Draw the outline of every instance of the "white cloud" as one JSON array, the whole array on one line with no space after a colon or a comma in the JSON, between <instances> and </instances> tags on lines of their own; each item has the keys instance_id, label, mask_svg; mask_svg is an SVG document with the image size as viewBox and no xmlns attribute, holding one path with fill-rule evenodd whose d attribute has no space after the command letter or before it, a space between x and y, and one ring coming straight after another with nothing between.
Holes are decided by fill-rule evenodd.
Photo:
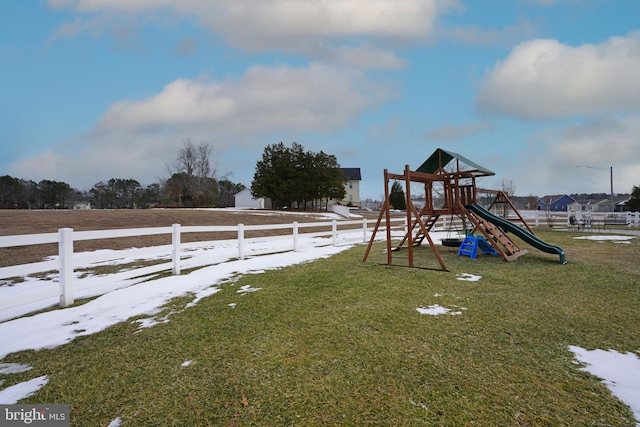
<instances>
[{"instance_id":1,"label":"white cloud","mask_svg":"<svg viewBox=\"0 0 640 427\"><path fill-rule=\"evenodd\" d=\"M535 40L517 45L504 61L498 62L481 84L476 101L478 109L483 112L498 113L526 119L550 119L575 115L640 110L640 60L640 31L622 37L614 37L601 44L587 44L577 47L562 44L555 40Z\"/></svg>"},{"instance_id":2,"label":"white cloud","mask_svg":"<svg viewBox=\"0 0 640 427\"><path fill-rule=\"evenodd\" d=\"M60 25L53 33L52 38L73 37L84 31L104 33L105 22L119 26L120 21L131 22L132 16L144 16L146 22L153 20L191 20L217 34L233 45L251 51L277 51L304 55L325 61L331 58L342 63L373 68L392 69L404 66L404 61L400 59L386 47L389 41L411 42L428 38L433 34L437 16L459 5L457 0L264 0L258 1L242 0L48 0L51 7L58 9L69 9L90 18L85 21L78 20Z\"/></svg>"},{"instance_id":3,"label":"white cloud","mask_svg":"<svg viewBox=\"0 0 640 427\"><path fill-rule=\"evenodd\" d=\"M55 153L49 150L32 157L24 158L11 165L10 172L16 176L26 177L37 182L43 179L67 182L73 187L81 190L89 188L99 181L105 181L111 178L133 178L146 185L167 177L166 164L174 159L185 135L167 135L155 137L120 134L109 138L90 138L84 137L75 150L65 150L57 147Z\"/></svg>"},{"instance_id":4,"label":"white cloud","mask_svg":"<svg viewBox=\"0 0 640 427\"><path fill-rule=\"evenodd\" d=\"M341 126L365 110L391 98L394 94L387 84L370 82L363 74L350 70L319 64L312 64L307 67L294 68L287 66L270 67L256 66L249 69L241 79L212 82L184 79L178 79L166 85L161 92L144 100L130 100L117 102L100 118L97 128L99 132L128 131L157 131L169 128L177 129L204 128L223 133L258 133L285 130L329 132Z\"/></svg>"},{"instance_id":5,"label":"white cloud","mask_svg":"<svg viewBox=\"0 0 640 427\"><path fill-rule=\"evenodd\" d=\"M80 17L76 17L73 22L66 22L61 24L55 29L51 35L51 40L62 39L67 39L74 38L80 35L80 33L86 29L84 24Z\"/></svg>"},{"instance_id":6,"label":"white cloud","mask_svg":"<svg viewBox=\"0 0 640 427\"><path fill-rule=\"evenodd\" d=\"M538 25L527 21L522 21L514 25L505 27L497 30L493 29L485 29L474 25L461 27L445 28L440 31L441 35L446 38L469 45L488 45L511 46L524 40L530 39L537 30Z\"/></svg>"},{"instance_id":7,"label":"white cloud","mask_svg":"<svg viewBox=\"0 0 640 427\"><path fill-rule=\"evenodd\" d=\"M166 176L166 164L174 159L183 140L188 137L196 141L204 141L212 145L214 158L223 158L227 152L236 157L235 162L225 161L220 166L220 173L235 172L240 168L252 168L265 144L276 142L274 135L288 143L306 132L331 133L341 128L367 110L376 107L396 95L388 83L369 80L362 72L319 64L312 64L307 67L251 67L241 78L216 81L178 79L166 85L159 93L142 100L124 100L114 103L99 119L94 130L51 151L19 161L12 166L11 174L36 180L53 179L67 182L79 188L89 187L99 181L115 177L137 179L144 185ZM249 184L247 177L243 176L245 184Z\"/></svg>"},{"instance_id":8,"label":"white cloud","mask_svg":"<svg viewBox=\"0 0 640 427\"><path fill-rule=\"evenodd\" d=\"M342 47L330 48L321 47L313 52L312 56L318 58L326 60L326 62L343 64L351 67L363 69L373 69L394 70L403 68L407 65L407 61L390 51L370 46L340 46Z\"/></svg>"},{"instance_id":9,"label":"white cloud","mask_svg":"<svg viewBox=\"0 0 640 427\"><path fill-rule=\"evenodd\" d=\"M55 177L59 176L58 169L64 161L64 156L53 152L50 148L33 157L22 159L18 161L10 166L11 172L19 176L36 181L37 182L43 179L57 180Z\"/></svg>"},{"instance_id":10,"label":"white cloud","mask_svg":"<svg viewBox=\"0 0 640 427\"><path fill-rule=\"evenodd\" d=\"M133 15L125 15L119 16L112 13L105 13L107 14L84 16L76 16L72 22L65 22L54 28L49 37L47 44L49 46L60 40L76 38L85 33L94 38L98 38L109 36L115 43L116 48L122 50L127 50L144 51L144 47L139 32L139 24Z\"/></svg>"},{"instance_id":11,"label":"white cloud","mask_svg":"<svg viewBox=\"0 0 640 427\"><path fill-rule=\"evenodd\" d=\"M344 37L367 34L390 37L420 37L429 32L439 9L445 9L457 2L450 1L426 0L323 0L264 0L257 2L248 0L48 0L51 7L58 9L69 9L82 13L110 12L123 13L156 13L165 10L171 10L187 17L194 17L213 31L221 31L233 39L252 38L259 34L261 38L284 39L297 36Z\"/></svg>"},{"instance_id":12,"label":"white cloud","mask_svg":"<svg viewBox=\"0 0 640 427\"><path fill-rule=\"evenodd\" d=\"M433 30L433 23L437 15L437 5L435 1L413 0L390 1L386 0L329 0L325 1L309 0L275 0L259 2L240 2L243 6L226 9L227 14L224 20L214 14L205 14L203 20L210 28L221 28L228 38L246 47L258 47L264 43L280 43L293 37L310 38L344 38L363 36L402 38L424 38Z\"/></svg>"},{"instance_id":13,"label":"white cloud","mask_svg":"<svg viewBox=\"0 0 640 427\"><path fill-rule=\"evenodd\" d=\"M638 173L640 169L640 146L637 142L637 136L640 132L640 113L625 116L593 119L577 125L571 125L555 130L542 132L534 136L530 141L526 152L508 166L508 179L516 180L518 192L522 194L532 193L537 195L562 193L586 193L597 192L610 193L610 178L609 167L613 166L614 186L614 193L630 193L633 186L640 184ZM589 166L602 169L579 168L576 166Z\"/></svg>"},{"instance_id":14,"label":"white cloud","mask_svg":"<svg viewBox=\"0 0 640 427\"><path fill-rule=\"evenodd\" d=\"M601 118L592 120L580 125L567 127L559 135L559 143L553 148L555 157L570 159L577 164L589 164L598 163L604 160L610 163L625 163L629 157L640 161L640 147L635 136L640 132L639 116L619 118Z\"/></svg>"}]
</instances>

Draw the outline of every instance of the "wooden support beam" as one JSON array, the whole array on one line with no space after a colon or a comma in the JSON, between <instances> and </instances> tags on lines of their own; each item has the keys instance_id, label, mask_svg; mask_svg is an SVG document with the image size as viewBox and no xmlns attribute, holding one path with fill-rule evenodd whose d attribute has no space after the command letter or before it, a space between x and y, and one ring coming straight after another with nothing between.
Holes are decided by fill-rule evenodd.
<instances>
[{"instance_id":1,"label":"wooden support beam","mask_svg":"<svg viewBox=\"0 0 640 427\"><path fill-rule=\"evenodd\" d=\"M435 244L431 238L427 229L421 219L418 213L413 204L411 204L411 208L416 216L419 224L425 236L429 242L431 248L434 255L438 261L440 265L442 270L449 271L446 266L440 255L438 250Z\"/></svg>"},{"instance_id":2,"label":"wooden support beam","mask_svg":"<svg viewBox=\"0 0 640 427\"><path fill-rule=\"evenodd\" d=\"M407 216L407 228L412 222L412 210L410 209L410 205L413 209L413 205L411 199L411 172L409 168L409 165L405 165L405 171L404 175L405 179L405 193L406 201L405 205ZM408 257L409 267L414 267L413 251L414 253L413 242L413 234L410 228L407 233L408 241ZM420 221L419 216L416 216L416 220Z\"/></svg>"}]
</instances>

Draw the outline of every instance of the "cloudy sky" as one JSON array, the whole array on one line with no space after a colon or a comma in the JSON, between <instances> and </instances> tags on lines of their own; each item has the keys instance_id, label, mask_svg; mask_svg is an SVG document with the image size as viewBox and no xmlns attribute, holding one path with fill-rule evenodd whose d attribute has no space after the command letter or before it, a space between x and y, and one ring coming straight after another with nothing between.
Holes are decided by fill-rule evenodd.
<instances>
[{"instance_id":1,"label":"cloudy sky","mask_svg":"<svg viewBox=\"0 0 640 427\"><path fill-rule=\"evenodd\" d=\"M640 3L636 0L45 0L10 0L0 3L0 174L38 181L44 179L64 181L79 189L90 189L97 181L130 177L146 185L167 177L167 168L186 139L211 145L218 174L249 186L265 146L277 142L299 142L306 150L334 153L342 166L362 168L361 197L379 198L383 191L383 170L401 173L407 164L414 170L438 147L462 154L497 173L480 184L491 189L510 182L518 195L595 192L609 192L609 167L613 166L614 192L627 194L640 180Z\"/></svg>"}]
</instances>

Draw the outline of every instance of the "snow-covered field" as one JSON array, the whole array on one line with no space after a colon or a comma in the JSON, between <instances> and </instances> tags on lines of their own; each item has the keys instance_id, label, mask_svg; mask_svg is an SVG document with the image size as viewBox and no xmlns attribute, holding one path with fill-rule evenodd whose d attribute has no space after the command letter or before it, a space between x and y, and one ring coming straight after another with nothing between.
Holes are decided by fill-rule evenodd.
<instances>
[{"instance_id":1,"label":"snow-covered field","mask_svg":"<svg viewBox=\"0 0 640 427\"><path fill-rule=\"evenodd\" d=\"M314 247L308 241L301 251L249 257L243 260L232 260L237 254L237 247L217 247L212 251L203 250L195 251L185 267L207 265L188 274L161 278L141 283L131 281L112 285L112 290L82 305L18 318L0 323L0 361L8 354L24 350L55 347L66 344L78 336L93 334L135 316L146 315L147 317L137 321L140 328L151 327L160 322L168 322L173 312L159 319L160 308L172 299L192 293L195 298L181 309L185 311L202 299L216 294L222 285L232 285L237 275L258 274L264 271L312 261L328 257L350 248L353 244L318 246ZM621 354L612 350L596 350L590 351L571 345L570 350L575 354L576 362L583 365L583 369L602 379L614 395L631 407L640 426L640 359L633 353ZM0 404L13 404L34 393L48 383L46 375L0 390ZM428 307L416 307L418 313L428 315L464 315L466 308L458 306L443 307L435 303L438 296L434 294L434 304ZM23 365L0 363L0 374L8 375L30 369ZM467 273L457 274L457 279L469 281L471 286L482 279L479 275ZM631 236L593 236L593 239L623 241L633 237ZM0 286L0 298L7 298L14 287ZM238 289L238 299L246 292L258 292L258 288L243 287ZM253 250L258 253L263 249L260 242L254 242ZM434 240L445 238L447 233L433 233ZM10 318L16 313L0 313L0 319ZM120 421L116 418L111 426L118 426ZM23 286L34 286L33 282L26 282ZM355 232L355 242L362 232ZM184 361L186 366L197 361ZM214 255L217 263L211 265ZM133 260L122 259L123 264ZM273 245L273 239L266 244Z\"/></svg>"}]
</instances>

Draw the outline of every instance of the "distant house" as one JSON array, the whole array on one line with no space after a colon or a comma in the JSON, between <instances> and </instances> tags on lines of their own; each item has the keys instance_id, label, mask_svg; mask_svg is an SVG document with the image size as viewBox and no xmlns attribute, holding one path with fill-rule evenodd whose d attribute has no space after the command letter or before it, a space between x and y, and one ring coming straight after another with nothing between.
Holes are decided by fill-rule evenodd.
<instances>
[{"instance_id":1,"label":"distant house","mask_svg":"<svg viewBox=\"0 0 640 427\"><path fill-rule=\"evenodd\" d=\"M586 201L582 199L578 199L574 197L571 198L575 201L567 206L567 211L571 212L588 211L592 211L593 207L594 206L588 202L590 201Z\"/></svg>"},{"instance_id":2,"label":"distant house","mask_svg":"<svg viewBox=\"0 0 640 427\"><path fill-rule=\"evenodd\" d=\"M576 200L570 196L566 195L548 195L541 198L537 201L538 210L552 211L556 212L565 212L569 211L571 205L575 208Z\"/></svg>"},{"instance_id":3,"label":"distant house","mask_svg":"<svg viewBox=\"0 0 640 427\"><path fill-rule=\"evenodd\" d=\"M614 196L613 201L613 212L622 212L626 211L626 204L629 200L631 196L628 194L623 194ZM611 197L604 199L597 202L597 212L611 212Z\"/></svg>"},{"instance_id":4,"label":"distant house","mask_svg":"<svg viewBox=\"0 0 640 427\"><path fill-rule=\"evenodd\" d=\"M620 195L616 198L614 198L615 210L615 212L620 212L629 211L629 208L627 208L627 202L631 199L631 195L629 194L623 194L625 195Z\"/></svg>"},{"instance_id":5,"label":"distant house","mask_svg":"<svg viewBox=\"0 0 640 427\"><path fill-rule=\"evenodd\" d=\"M359 186L361 179L361 172L360 168L341 168L341 169L346 180L345 185L344 183L346 193L344 199L340 201L340 203L352 206L359 207L360 205Z\"/></svg>"},{"instance_id":6,"label":"distant house","mask_svg":"<svg viewBox=\"0 0 640 427\"><path fill-rule=\"evenodd\" d=\"M234 206L238 208L271 209L271 203L270 199L261 197L262 198L254 198L251 194L250 189L246 188L245 189L234 195Z\"/></svg>"},{"instance_id":7,"label":"distant house","mask_svg":"<svg viewBox=\"0 0 640 427\"><path fill-rule=\"evenodd\" d=\"M573 196L575 203L570 206L570 211L573 212L581 211L584 212L599 212L599 206L600 201L592 198L588 198L576 196Z\"/></svg>"},{"instance_id":8,"label":"distant house","mask_svg":"<svg viewBox=\"0 0 640 427\"><path fill-rule=\"evenodd\" d=\"M76 202L72 202L72 209L77 210L84 210L91 209L91 203L87 201L80 201Z\"/></svg>"},{"instance_id":9,"label":"distant house","mask_svg":"<svg viewBox=\"0 0 640 427\"><path fill-rule=\"evenodd\" d=\"M575 198L576 204L569 209L572 211L601 212L612 212L612 207L611 209L612 201L610 196L606 198L601 198L597 199L591 198ZM625 211L626 202L630 199L630 195L626 194L623 194L614 196L613 201L613 212L621 212Z\"/></svg>"},{"instance_id":10,"label":"distant house","mask_svg":"<svg viewBox=\"0 0 640 427\"><path fill-rule=\"evenodd\" d=\"M536 203L538 199L534 196L508 196L511 202L517 210L534 210L538 209Z\"/></svg>"},{"instance_id":11,"label":"distant house","mask_svg":"<svg viewBox=\"0 0 640 427\"><path fill-rule=\"evenodd\" d=\"M589 195L548 195L537 199L537 210L573 212L611 212L612 201L610 197L602 198L590 198ZM624 212L626 209L626 204L631 196L628 194L620 194L613 197L614 212Z\"/></svg>"}]
</instances>

